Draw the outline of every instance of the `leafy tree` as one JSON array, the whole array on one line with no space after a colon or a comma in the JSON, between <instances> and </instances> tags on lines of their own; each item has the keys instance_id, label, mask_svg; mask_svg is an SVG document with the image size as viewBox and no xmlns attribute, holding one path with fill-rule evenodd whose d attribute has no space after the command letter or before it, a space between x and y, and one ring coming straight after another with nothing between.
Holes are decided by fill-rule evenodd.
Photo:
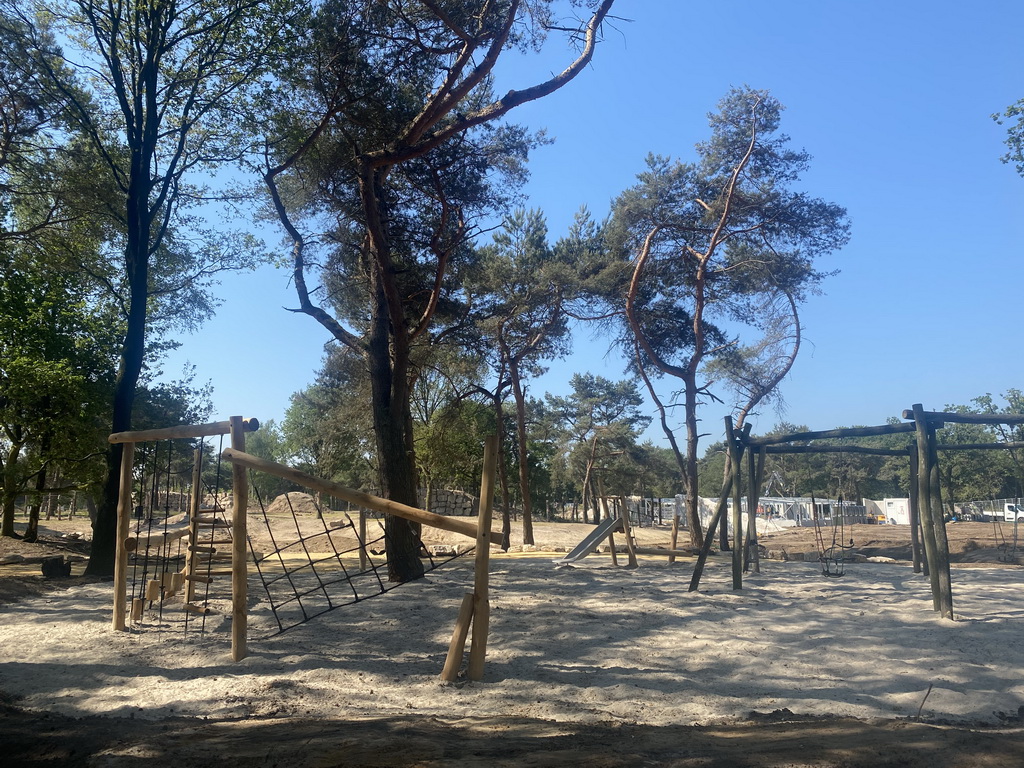
<instances>
[{"instance_id":1,"label":"leafy tree","mask_svg":"<svg viewBox=\"0 0 1024 768\"><path fill-rule=\"evenodd\" d=\"M732 90L710 117L711 139L697 146L697 163L676 162L651 155L637 185L623 193L614 203L609 237L629 264L628 282L622 292L625 319L637 350L638 366L680 382L686 437L685 451L677 450L687 491L687 516L693 545L700 546L703 537L697 511L698 410L702 400L713 396L703 365L735 349L742 328L763 331L774 324L773 314L764 312L781 294L797 302L825 276L814 268L814 259L843 245L849 237L844 209L791 189L810 160L807 153L788 148L788 137L779 132L781 105L766 92L745 88ZM763 383L774 386L778 377L768 376ZM663 417L665 434L672 431Z\"/></svg>"},{"instance_id":2,"label":"leafy tree","mask_svg":"<svg viewBox=\"0 0 1024 768\"><path fill-rule=\"evenodd\" d=\"M615 382L590 373L574 375L571 382L573 392L567 397L547 396L547 404L556 416L561 427L564 460L575 467L583 499L584 517L595 496L593 485L595 472L609 467L616 457L635 446L637 436L650 421L640 410L643 402L635 383L630 380Z\"/></svg>"},{"instance_id":3,"label":"leafy tree","mask_svg":"<svg viewBox=\"0 0 1024 768\"><path fill-rule=\"evenodd\" d=\"M105 210L115 236L103 278L122 303L126 324L112 403L112 430L130 430L135 393L145 363L147 326L154 303L164 298L163 308L188 307L188 314L176 313L179 321L195 323L211 311L207 287L214 273L248 264L254 249L247 239L202 226L188 209L211 195L208 190L189 185L190 175L238 158L247 148L234 131L247 91L256 87L284 25L281 4L234 2L189 4L171 0L99 4L83 0L59 0L55 4L28 0L7 3L8 17L16 19L22 47L45 77L45 89L62 102L101 160L117 201ZM95 523L89 573L104 575L112 572L120 446L111 447L107 479ZM56 62L63 62L90 86L84 97ZM73 49L66 57L56 44L58 39ZM52 20L55 34L49 35L41 20Z\"/></svg>"},{"instance_id":4,"label":"leafy tree","mask_svg":"<svg viewBox=\"0 0 1024 768\"><path fill-rule=\"evenodd\" d=\"M15 499L24 491L44 492L48 468L63 463L72 479L89 477L90 467L83 459L103 448L102 426L112 381L113 361L118 325L102 307L98 308L74 275L46 269L30 259L21 259L10 249L0 245L0 433L2 488L2 521L0 535L12 536Z\"/></svg>"},{"instance_id":5,"label":"leafy tree","mask_svg":"<svg viewBox=\"0 0 1024 768\"><path fill-rule=\"evenodd\" d=\"M528 452L527 399L528 378L544 373L543 361L560 357L568 351L569 329L563 304L573 298L572 264L556 257L565 250L552 251L547 242L547 226L541 211L517 209L507 218L502 229L495 234L493 245L484 250L479 271L480 279L476 287L483 295L477 301L477 323L485 344L496 358L492 366L499 374L499 389L503 388L500 373L505 373L515 402L516 443L523 519L523 540L525 544L534 544Z\"/></svg>"},{"instance_id":6,"label":"leafy tree","mask_svg":"<svg viewBox=\"0 0 1024 768\"><path fill-rule=\"evenodd\" d=\"M331 349L315 384L293 395L282 426L286 452L299 467L315 475L325 477L355 488L375 488L376 467L372 436L372 423L365 404L369 389L366 373L361 360L344 347Z\"/></svg>"},{"instance_id":7,"label":"leafy tree","mask_svg":"<svg viewBox=\"0 0 1024 768\"><path fill-rule=\"evenodd\" d=\"M592 58L601 25L611 8L613 0L601 0L589 20L555 23L551 2L431 1L412 6L401 1L335 0L319 6L305 50L294 50L289 71L281 73L290 101L273 119L265 178L277 214L291 241L299 310L315 318L342 344L364 359L371 387L370 401L382 493L395 501L416 504L415 440L410 409L414 348L455 333L458 321L439 330L435 321L441 316L458 317L460 270L472 253L468 246L484 218L505 207L512 188L496 183L497 174L513 187L523 176L523 162L534 139L520 127L498 124L513 108L553 93L577 76ZM497 96L491 90L493 69L505 50L539 48L550 30L579 46L567 68L543 82ZM400 582L418 578L423 572L412 526L392 516L387 521L389 579ZM318 258L325 291L308 288L317 275ZM331 247L316 250L320 238L326 238Z\"/></svg>"}]
</instances>

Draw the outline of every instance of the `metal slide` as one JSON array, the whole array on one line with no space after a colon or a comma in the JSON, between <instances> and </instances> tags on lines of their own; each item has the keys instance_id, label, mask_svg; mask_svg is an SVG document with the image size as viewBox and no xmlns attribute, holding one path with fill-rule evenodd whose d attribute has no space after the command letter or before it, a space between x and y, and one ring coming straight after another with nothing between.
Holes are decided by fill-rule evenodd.
<instances>
[{"instance_id":1,"label":"metal slide","mask_svg":"<svg viewBox=\"0 0 1024 768\"><path fill-rule=\"evenodd\" d=\"M571 551L562 558L554 561L556 565L568 564L582 559L592 552L611 534L622 531L622 521L617 517L607 518L600 523Z\"/></svg>"}]
</instances>

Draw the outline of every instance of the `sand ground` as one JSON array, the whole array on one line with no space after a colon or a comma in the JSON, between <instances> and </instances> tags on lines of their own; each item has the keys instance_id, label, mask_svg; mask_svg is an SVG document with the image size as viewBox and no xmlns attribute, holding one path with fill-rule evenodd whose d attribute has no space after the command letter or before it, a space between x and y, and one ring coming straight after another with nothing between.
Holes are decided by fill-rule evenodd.
<instances>
[{"instance_id":1,"label":"sand ground","mask_svg":"<svg viewBox=\"0 0 1024 768\"><path fill-rule=\"evenodd\" d=\"M581 524L539 524L538 551L493 555L488 658L483 682L442 685L438 679L462 595L472 587L472 565L463 557L419 582L327 614L280 635L251 583L250 656L237 664L228 658L228 620L211 618L206 634L181 634L172 622L122 634L110 631L111 584L76 579L46 582L32 573L33 559L65 547L86 550L88 544L59 538L83 523L49 524L43 544L4 543L0 555L20 554L23 560L0 567L0 719L0 746L15 764L112 765L440 766L445 765L900 766L959 767L1024 765L1024 568L1007 562L1006 533L984 524L950 524L956 621L940 620L932 610L927 580L907 564L906 530L898 526L856 526L849 530L861 555L883 561L847 563L843 578L825 578L814 558L813 530L777 531L762 538L766 550L791 560L766 560L737 593L731 587L728 555L713 558L698 592L687 592L693 560L643 557L635 570L612 566L609 554L593 555L568 568L552 562L587 531ZM640 530L643 546L667 544L668 530Z\"/></svg>"}]
</instances>

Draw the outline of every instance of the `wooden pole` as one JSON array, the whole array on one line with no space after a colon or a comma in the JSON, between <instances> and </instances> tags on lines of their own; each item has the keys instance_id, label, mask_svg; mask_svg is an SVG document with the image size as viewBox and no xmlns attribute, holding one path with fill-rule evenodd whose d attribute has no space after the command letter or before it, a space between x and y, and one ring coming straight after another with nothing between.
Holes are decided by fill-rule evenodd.
<instances>
[{"instance_id":1,"label":"wooden pole","mask_svg":"<svg viewBox=\"0 0 1024 768\"><path fill-rule=\"evenodd\" d=\"M608 519L612 517L602 481L599 477L597 480L598 490L598 504L596 505L598 512L598 524L603 519ZM611 531L607 538L613 566L617 567L618 563L614 535Z\"/></svg>"},{"instance_id":2,"label":"wooden pole","mask_svg":"<svg viewBox=\"0 0 1024 768\"><path fill-rule=\"evenodd\" d=\"M127 574L128 554L127 541L129 537L130 520L133 508L132 501L132 488L134 453L135 443L129 442L123 446L121 462L120 483L117 510L117 534L114 570L114 602L112 626L115 631L126 631L127 589Z\"/></svg>"},{"instance_id":3,"label":"wooden pole","mask_svg":"<svg viewBox=\"0 0 1024 768\"><path fill-rule=\"evenodd\" d=\"M194 461L192 479L192 490L190 502L189 525L189 541L190 547L186 554L186 558L183 573L186 577L194 575L194 555L190 548L198 543L198 514L202 504L202 450L197 448L194 452ZM195 587L195 582L190 579L186 579L184 602L189 603L194 599Z\"/></svg>"},{"instance_id":4,"label":"wooden pole","mask_svg":"<svg viewBox=\"0 0 1024 768\"><path fill-rule=\"evenodd\" d=\"M485 442L485 449L479 506L477 539L476 543L475 580L473 606L472 636L467 676L470 681L480 681L483 677L487 639L489 627L489 558L491 538L490 533L493 504L494 486L498 449L498 435L490 435Z\"/></svg>"},{"instance_id":5,"label":"wooden pole","mask_svg":"<svg viewBox=\"0 0 1024 768\"><path fill-rule=\"evenodd\" d=\"M934 424L929 424L928 435L928 453L929 463L928 480L930 488L930 509L936 541L936 558L939 569L938 579L939 589L939 611L942 618L954 619L949 550L941 492L940 474Z\"/></svg>"},{"instance_id":6,"label":"wooden pole","mask_svg":"<svg viewBox=\"0 0 1024 768\"><path fill-rule=\"evenodd\" d=\"M749 568L755 573L760 573L759 548L756 513L759 503L759 494L763 478L766 453L766 449L762 446L758 452L756 462L753 450L747 450L749 483L748 488L748 504L747 531L745 553L745 568Z\"/></svg>"},{"instance_id":7,"label":"wooden pole","mask_svg":"<svg viewBox=\"0 0 1024 768\"><path fill-rule=\"evenodd\" d=\"M453 632L444 666L440 676L441 680L445 682L454 682L457 678L464 653L465 645L474 611L474 593L466 592L462 601Z\"/></svg>"},{"instance_id":8,"label":"wooden pole","mask_svg":"<svg viewBox=\"0 0 1024 768\"><path fill-rule=\"evenodd\" d=\"M358 536L360 543L359 558L360 556L360 571L366 571L369 567L369 559L366 553L366 535L367 517L365 509L360 508L358 515Z\"/></svg>"},{"instance_id":9,"label":"wooden pole","mask_svg":"<svg viewBox=\"0 0 1024 768\"><path fill-rule=\"evenodd\" d=\"M627 568L637 568L638 566L629 517L629 514L626 497L620 495L620 517L626 542L628 558Z\"/></svg>"},{"instance_id":10,"label":"wooden pole","mask_svg":"<svg viewBox=\"0 0 1024 768\"><path fill-rule=\"evenodd\" d=\"M678 507L678 503L673 504L674 511L671 528L670 548L673 552L677 549L678 541L678 535L680 523L680 517ZM668 562L670 564L675 563L675 556L670 554Z\"/></svg>"},{"instance_id":11,"label":"wooden pole","mask_svg":"<svg viewBox=\"0 0 1024 768\"><path fill-rule=\"evenodd\" d=\"M732 571L733 575L733 590L742 590L743 559L744 541L742 519L742 472L740 448L735 438L732 417L725 416L727 443L730 456L733 476L732 491L733 509L732 513L733 533Z\"/></svg>"},{"instance_id":12,"label":"wooden pole","mask_svg":"<svg viewBox=\"0 0 1024 768\"><path fill-rule=\"evenodd\" d=\"M727 501L731 490L735 472L735 468L730 464L724 480L717 507L708 527L703 545L698 555L688 591L692 592L698 589L704 568L714 542L716 527L720 525L727 506Z\"/></svg>"},{"instance_id":13,"label":"wooden pole","mask_svg":"<svg viewBox=\"0 0 1024 768\"><path fill-rule=\"evenodd\" d=\"M234 463L292 481L307 488L320 491L356 505L375 511L396 516L473 538L477 537L477 526L465 521L454 519L354 490L333 482L316 477L292 468L227 447L221 454L224 458ZM490 543L501 544L502 537L500 532L490 532Z\"/></svg>"},{"instance_id":14,"label":"wooden pole","mask_svg":"<svg viewBox=\"0 0 1024 768\"><path fill-rule=\"evenodd\" d=\"M227 434L231 433L231 420L199 425L182 425L165 428L115 433L108 435L108 442L112 444L134 442L145 442L170 439L205 437ZM253 418L243 420L243 429L247 432L257 431L259 427L259 421Z\"/></svg>"},{"instance_id":15,"label":"wooden pole","mask_svg":"<svg viewBox=\"0 0 1024 768\"><path fill-rule=\"evenodd\" d=\"M233 489L232 518L232 659L237 662L246 657L247 650L247 514L248 481L246 467L235 462L232 466ZM230 422L231 449L241 452L245 451L245 430L242 416L232 416Z\"/></svg>"},{"instance_id":16,"label":"wooden pole","mask_svg":"<svg viewBox=\"0 0 1024 768\"><path fill-rule=\"evenodd\" d=\"M921 528L918 493L919 456L916 441L908 449L910 468L910 484L909 489L911 541L913 568L915 573L922 573Z\"/></svg>"},{"instance_id":17,"label":"wooden pole","mask_svg":"<svg viewBox=\"0 0 1024 768\"><path fill-rule=\"evenodd\" d=\"M938 572L937 549L930 499L931 489L929 477L928 424L924 416L923 406L916 403L913 407L917 429L918 467L918 506L922 527L925 553L932 593L934 610L940 611Z\"/></svg>"}]
</instances>

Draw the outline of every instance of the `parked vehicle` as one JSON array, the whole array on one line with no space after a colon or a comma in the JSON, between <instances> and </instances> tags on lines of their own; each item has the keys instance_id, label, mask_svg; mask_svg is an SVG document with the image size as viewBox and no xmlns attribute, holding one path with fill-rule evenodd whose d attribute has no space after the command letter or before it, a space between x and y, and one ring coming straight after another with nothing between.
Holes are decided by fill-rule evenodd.
<instances>
[{"instance_id":1,"label":"parked vehicle","mask_svg":"<svg viewBox=\"0 0 1024 768\"><path fill-rule=\"evenodd\" d=\"M1024 522L1024 505L1005 503L1004 506L1004 521L1009 522Z\"/></svg>"}]
</instances>

